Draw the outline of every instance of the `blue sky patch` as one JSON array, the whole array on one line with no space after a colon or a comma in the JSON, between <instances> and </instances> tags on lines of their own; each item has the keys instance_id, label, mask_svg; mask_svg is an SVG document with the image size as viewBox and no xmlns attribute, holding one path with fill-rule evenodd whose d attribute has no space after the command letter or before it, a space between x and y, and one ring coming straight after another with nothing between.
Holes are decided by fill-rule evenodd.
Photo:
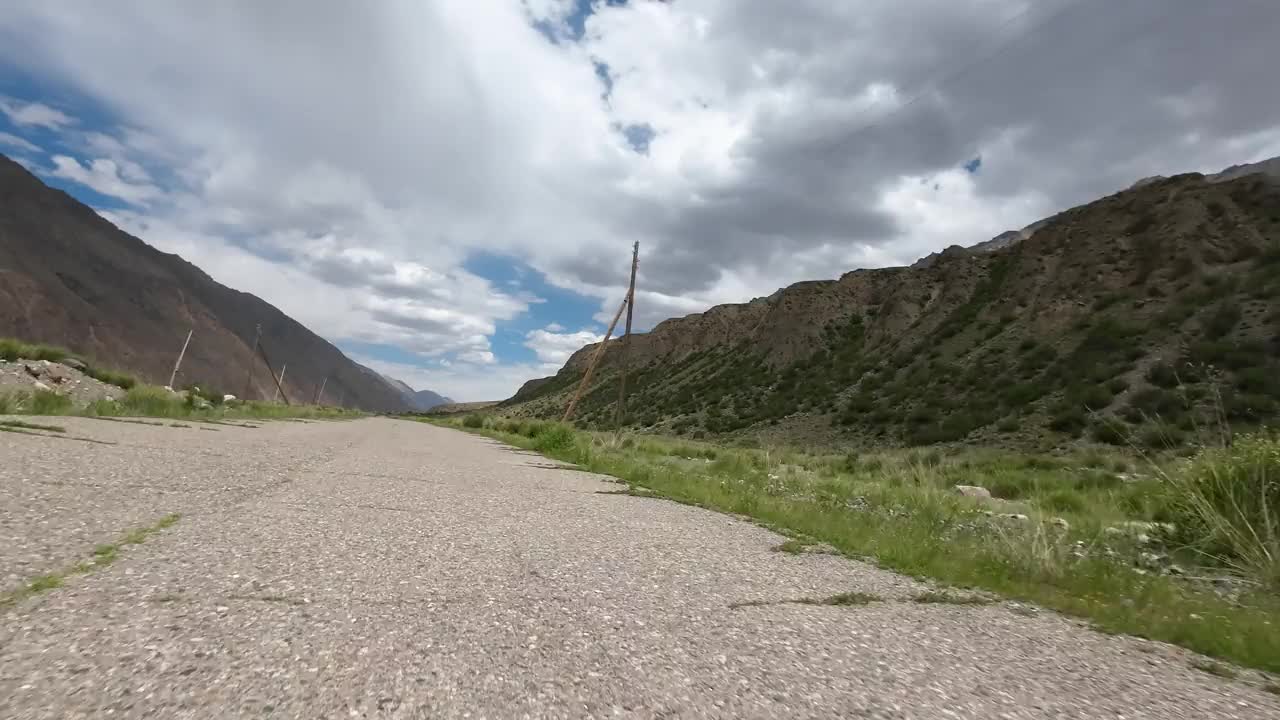
<instances>
[{"instance_id":1,"label":"blue sky patch","mask_svg":"<svg viewBox=\"0 0 1280 720\"><path fill-rule=\"evenodd\" d=\"M527 333L557 323L570 332L598 326L593 316L599 309L599 302L595 299L551 285L543 274L514 258L493 253L480 253L472 256L463 264L464 269L493 283L495 288L511 294L526 292L538 297L542 302L531 304L528 311L509 321L497 321L495 334L491 337L492 352L501 362L528 363L537 362L535 353L524 345Z\"/></svg>"}]
</instances>

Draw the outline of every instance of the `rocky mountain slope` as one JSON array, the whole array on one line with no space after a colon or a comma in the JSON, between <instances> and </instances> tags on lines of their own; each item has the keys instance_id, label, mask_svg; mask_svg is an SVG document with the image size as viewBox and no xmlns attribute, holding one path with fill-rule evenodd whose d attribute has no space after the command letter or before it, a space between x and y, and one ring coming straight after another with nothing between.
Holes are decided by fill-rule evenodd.
<instances>
[{"instance_id":1,"label":"rocky mountain slope","mask_svg":"<svg viewBox=\"0 0 1280 720\"><path fill-rule=\"evenodd\" d=\"M629 424L666 431L791 435L815 441L924 444L947 441L1001 439L1048 445L1081 436L1112 443L1177 444L1224 418L1240 426L1273 422L1280 416L1280 185L1274 176L1235 167L1218 176L1189 175L1155 179L972 248L951 247L909 267L853 271L835 281L801 282L745 304L725 305L664 323L632 338ZM558 417L596 348L578 350L556 376L531 381L503 405L508 413ZM612 420L618 380L618 340L612 340L579 408L578 421L607 426Z\"/></svg>"},{"instance_id":2,"label":"rocky mountain slope","mask_svg":"<svg viewBox=\"0 0 1280 720\"><path fill-rule=\"evenodd\" d=\"M244 394L256 324L261 324L263 341L277 370L287 363L284 387L291 398L310 401L326 378L325 401L373 410L402 410L408 406L398 391L374 372L350 360L338 349L263 300L220 284L180 257L157 250L112 225L88 207L60 191L49 188L20 165L0 155L0 336L64 346L111 366L137 374L152 383L165 384L189 328L195 330L176 385L196 384L238 395ZM252 398L271 398L275 385L259 360L248 395Z\"/></svg>"},{"instance_id":3,"label":"rocky mountain slope","mask_svg":"<svg viewBox=\"0 0 1280 720\"><path fill-rule=\"evenodd\" d=\"M405 382L384 375L383 378L400 392L411 410L423 412L440 406L455 403L451 399L429 390L416 391Z\"/></svg>"}]
</instances>

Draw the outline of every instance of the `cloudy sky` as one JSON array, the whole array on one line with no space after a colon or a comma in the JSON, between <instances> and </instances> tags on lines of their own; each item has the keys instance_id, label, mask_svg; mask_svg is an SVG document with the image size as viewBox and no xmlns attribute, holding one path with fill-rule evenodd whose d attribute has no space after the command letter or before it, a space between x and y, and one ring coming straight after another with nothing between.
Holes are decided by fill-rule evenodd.
<instances>
[{"instance_id":1,"label":"cloudy sky","mask_svg":"<svg viewBox=\"0 0 1280 720\"><path fill-rule=\"evenodd\" d=\"M1280 2L1263 0L381 0L38 2L0 0L0 149L158 248L185 256L225 284L262 296L365 363L409 382L466 400L505 398L526 378L552 373L574 349L598 336L622 296L632 241L642 242L637 319L640 328L721 302L745 301L797 280L834 277L852 268L903 264L950 244L972 244L1152 175L1204 170L1280 155Z\"/></svg>"}]
</instances>

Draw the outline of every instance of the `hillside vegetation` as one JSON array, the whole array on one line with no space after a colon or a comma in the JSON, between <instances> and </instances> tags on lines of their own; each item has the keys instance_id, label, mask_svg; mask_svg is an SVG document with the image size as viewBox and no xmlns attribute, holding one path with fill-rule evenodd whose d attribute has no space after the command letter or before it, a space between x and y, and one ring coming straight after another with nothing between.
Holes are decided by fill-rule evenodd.
<instances>
[{"instance_id":1,"label":"hillside vegetation","mask_svg":"<svg viewBox=\"0 0 1280 720\"><path fill-rule=\"evenodd\" d=\"M1050 447L1080 439L1113 444L1176 446L1229 425L1238 429L1273 423L1280 413L1280 183L1259 173L1225 180L1192 174L1157 179L1039 222L1028 237L968 250L955 246L908 267L854 271L837 280L799 283L765 298L660 323L651 333L633 336L628 425L635 429L691 435L750 434L793 441L871 445L921 445L959 441ZM594 345L577 352L556 376L530 382L501 408L509 416L558 417L583 374ZM617 394L619 342L611 341L575 419L585 427L611 426Z\"/></svg>"}]
</instances>

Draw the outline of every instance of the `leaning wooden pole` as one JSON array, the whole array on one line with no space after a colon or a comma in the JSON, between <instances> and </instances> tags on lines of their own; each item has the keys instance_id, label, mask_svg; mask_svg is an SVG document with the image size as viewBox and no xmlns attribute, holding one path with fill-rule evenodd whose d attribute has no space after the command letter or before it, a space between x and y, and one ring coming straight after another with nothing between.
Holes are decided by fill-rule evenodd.
<instances>
[{"instance_id":1,"label":"leaning wooden pole","mask_svg":"<svg viewBox=\"0 0 1280 720\"><path fill-rule=\"evenodd\" d=\"M635 296L635 288L638 263L638 240L633 247L633 260L631 269L629 289L626 298L626 315L625 332L622 337L619 357L620 375L619 394L616 409L616 427L620 432L625 419L627 372L628 368L628 354L630 342Z\"/></svg>"},{"instance_id":2,"label":"leaning wooden pole","mask_svg":"<svg viewBox=\"0 0 1280 720\"><path fill-rule=\"evenodd\" d=\"M608 341L624 310L629 305L625 296L607 330L605 335L591 359L585 374L568 406L562 418L562 422L568 422L572 416L577 404L589 383L596 366L601 358Z\"/></svg>"},{"instance_id":3,"label":"leaning wooden pole","mask_svg":"<svg viewBox=\"0 0 1280 720\"><path fill-rule=\"evenodd\" d=\"M289 398L282 388L281 381L283 377L283 372L279 377L275 373L272 364L266 352L265 344L259 341L258 349L274 382L280 396L284 401L287 406L291 405Z\"/></svg>"}]
</instances>

